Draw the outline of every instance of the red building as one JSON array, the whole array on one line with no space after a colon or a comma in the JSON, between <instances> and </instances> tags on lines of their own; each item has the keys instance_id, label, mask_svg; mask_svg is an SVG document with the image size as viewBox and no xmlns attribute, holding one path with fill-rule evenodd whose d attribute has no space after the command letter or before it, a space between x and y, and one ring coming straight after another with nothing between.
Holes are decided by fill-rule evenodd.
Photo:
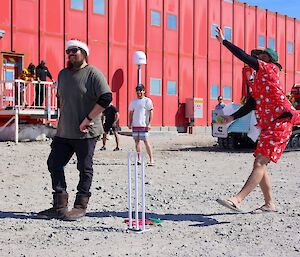
<instances>
[{"instance_id":1,"label":"red building","mask_svg":"<svg viewBox=\"0 0 300 257\"><path fill-rule=\"evenodd\" d=\"M106 76L113 93L115 105L120 109L120 126L126 126L128 121L128 104L135 95L134 89L137 82L136 66L131 59L136 50L144 51L147 56L147 65L143 66L142 80L146 87L147 95L153 100L155 111L153 126L186 127L188 123L185 114L187 99L196 97L200 113L195 120L195 126L207 126L211 120L211 111L216 104L218 95L222 95L226 102L234 102L239 103L242 90L242 72L243 63L236 59L232 54L219 44L215 37L215 26L222 26L227 39L249 52L254 48L271 47L278 51L283 70L280 80L287 93L294 83L300 82L300 21L283 15L231 0L50 0L1 0L0 13L0 80L15 78L30 62L37 64L43 59L47 60L47 65L56 79L59 70L65 66L64 43L71 38L77 38L86 42L90 49L89 63L98 67Z\"/></svg>"}]
</instances>

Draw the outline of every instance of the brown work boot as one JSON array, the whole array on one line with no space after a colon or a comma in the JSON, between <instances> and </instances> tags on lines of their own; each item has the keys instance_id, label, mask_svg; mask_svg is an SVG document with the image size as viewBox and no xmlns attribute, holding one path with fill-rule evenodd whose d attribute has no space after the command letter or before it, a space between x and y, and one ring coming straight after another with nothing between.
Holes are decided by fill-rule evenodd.
<instances>
[{"instance_id":1,"label":"brown work boot","mask_svg":"<svg viewBox=\"0 0 300 257\"><path fill-rule=\"evenodd\" d=\"M87 205L89 200L89 196L77 195L76 194L76 199L74 204L74 208L72 210L67 212L64 217L64 220L69 221L74 221L84 216L85 216L86 212Z\"/></svg>"},{"instance_id":2,"label":"brown work boot","mask_svg":"<svg viewBox=\"0 0 300 257\"><path fill-rule=\"evenodd\" d=\"M64 192L58 193L54 192L56 193L53 193L53 207L50 208L40 212L37 215L38 218L45 219L62 219L65 215L65 214L68 210L68 193Z\"/></svg>"}]
</instances>

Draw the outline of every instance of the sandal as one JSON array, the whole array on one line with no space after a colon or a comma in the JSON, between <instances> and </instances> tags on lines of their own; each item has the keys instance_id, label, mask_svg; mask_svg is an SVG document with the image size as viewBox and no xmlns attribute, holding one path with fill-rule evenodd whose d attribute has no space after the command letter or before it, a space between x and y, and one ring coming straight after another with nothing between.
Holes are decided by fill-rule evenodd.
<instances>
[{"instance_id":1,"label":"sandal","mask_svg":"<svg viewBox=\"0 0 300 257\"><path fill-rule=\"evenodd\" d=\"M275 210L263 205L263 206L260 207L250 212L253 214L268 213L275 213L279 212L275 209Z\"/></svg>"},{"instance_id":2,"label":"sandal","mask_svg":"<svg viewBox=\"0 0 300 257\"><path fill-rule=\"evenodd\" d=\"M220 199L215 200L221 205L227 208L236 212L244 212L239 208L230 200L228 199L226 200Z\"/></svg>"}]
</instances>

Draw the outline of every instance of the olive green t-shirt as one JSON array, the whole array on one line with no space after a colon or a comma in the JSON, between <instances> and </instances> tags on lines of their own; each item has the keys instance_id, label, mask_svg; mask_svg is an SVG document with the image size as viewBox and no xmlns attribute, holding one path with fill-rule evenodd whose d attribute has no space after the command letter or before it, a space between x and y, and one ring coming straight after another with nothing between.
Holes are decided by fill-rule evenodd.
<instances>
[{"instance_id":1,"label":"olive green t-shirt","mask_svg":"<svg viewBox=\"0 0 300 257\"><path fill-rule=\"evenodd\" d=\"M58 88L57 95L60 106L60 114L56 136L71 139L78 139L93 138L98 136L103 133L103 127L100 119L100 115L93 120L93 124L89 129L89 133L82 133L79 128L81 123L94 107L99 97L103 94L111 92L111 91L103 74L94 67L90 65L88 65L79 70L74 70L66 68L60 71L58 78Z\"/></svg>"}]
</instances>

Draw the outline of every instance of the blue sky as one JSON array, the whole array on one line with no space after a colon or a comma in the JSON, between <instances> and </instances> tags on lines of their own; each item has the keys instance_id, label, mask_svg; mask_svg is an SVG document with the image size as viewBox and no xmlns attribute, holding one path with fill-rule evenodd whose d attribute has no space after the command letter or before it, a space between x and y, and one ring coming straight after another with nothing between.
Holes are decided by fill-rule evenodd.
<instances>
[{"instance_id":1,"label":"blue sky","mask_svg":"<svg viewBox=\"0 0 300 257\"><path fill-rule=\"evenodd\" d=\"M291 17L296 18L300 20L300 0L239 0L239 2L245 2L251 5L255 5L265 9L267 9L274 12L278 12L278 13L287 15Z\"/></svg>"}]
</instances>

